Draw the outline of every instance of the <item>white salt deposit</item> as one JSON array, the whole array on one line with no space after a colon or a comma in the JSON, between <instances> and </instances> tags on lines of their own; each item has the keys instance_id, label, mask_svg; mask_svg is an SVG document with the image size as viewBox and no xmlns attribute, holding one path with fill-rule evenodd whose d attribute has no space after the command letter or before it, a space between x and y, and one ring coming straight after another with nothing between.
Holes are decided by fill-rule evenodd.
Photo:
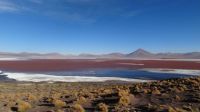
<instances>
[{"instance_id":1,"label":"white salt deposit","mask_svg":"<svg viewBox=\"0 0 200 112\"><path fill-rule=\"evenodd\" d=\"M8 78L14 79L18 81L22 81L39 82L43 82L41 81L50 82L58 82L56 81L61 82L101 82L113 80L114 81L120 81L137 82L147 82L148 80L132 79L127 78L111 77L98 77L90 76L92 77L88 76L59 76L43 74L35 74L31 73L33 74L28 73L30 74L24 73L4 73L5 76L6 74Z\"/></svg>"},{"instance_id":2,"label":"white salt deposit","mask_svg":"<svg viewBox=\"0 0 200 112\"><path fill-rule=\"evenodd\" d=\"M0 61L9 61L22 60L26 60L28 59L22 58L6 58L0 57Z\"/></svg>"},{"instance_id":3,"label":"white salt deposit","mask_svg":"<svg viewBox=\"0 0 200 112\"><path fill-rule=\"evenodd\" d=\"M200 70L195 70L181 69L142 69L142 70L155 73L167 73L180 74L191 75L200 76Z\"/></svg>"},{"instance_id":4,"label":"white salt deposit","mask_svg":"<svg viewBox=\"0 0 200 112\"><path fill-rule=\"evenodd\" d=\"M120 63L118 64L127 65L134 65L135 66L136 65L141 66L145 65L143 64L131 63Z\"/></svg>"},{"instance_id":5,"label":"white salt deposit","mask_svg":"<svg viewBox=\"0 0 200 112\"><path fill-rule=\"evenodd\" d=\"M20 73L8 72L4 72L0 71L0 75L7 75L8 78L18 80L16 81L21 81L38 82L72 82L98 82L113 81L120 81L137 82L147 82L152 80L133 79L129 78L111 77L104 77L86 76L73 76L73 74L72 74L69 76L64 76L52 75L46 74L28 73ZM191 75L200 76L200 70L196 70L178 69L143 69L141 70L155 73L165 73L180 74ZM91 71L89 71L89 73L94 73L95 75L95 72Z\"/></svg>"}]
</instances>

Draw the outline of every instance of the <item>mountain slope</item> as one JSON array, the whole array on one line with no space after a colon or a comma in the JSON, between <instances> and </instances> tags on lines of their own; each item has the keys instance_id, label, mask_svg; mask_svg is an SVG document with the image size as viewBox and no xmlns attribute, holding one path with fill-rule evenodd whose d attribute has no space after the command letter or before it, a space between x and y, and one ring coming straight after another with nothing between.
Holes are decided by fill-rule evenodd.
<instances>
[{"instance_id":1,"label":"mountain slope","mask_svg":"<svg viewBox=\"0 0 200 112\"><path fill-rule=\"evenodd\" d=\"M100 59L104 58L113 59L200 59L200 52L181 53L157 53L157 54L149 52L143 49L139 49L133 52L128 54L119 53L101 54L103 55L89 54L71 55L67 55L56 53L49 53L45 54L35 53L30 53L26 52L18 53L0 52L0 58L1 60L10 58L17 59Z\"/></svg>"},{"instance_id":2,"label":"mountain slope","mask_svg":"<svg viewBox=\"0 0 200 112\"><path fill-rule=\"evenodd\" d=\"M139 49L131 53L126 55L126 57L131 58L156 58L156 55L147 51L142 49Z\"/></svg>"}]
</instances>

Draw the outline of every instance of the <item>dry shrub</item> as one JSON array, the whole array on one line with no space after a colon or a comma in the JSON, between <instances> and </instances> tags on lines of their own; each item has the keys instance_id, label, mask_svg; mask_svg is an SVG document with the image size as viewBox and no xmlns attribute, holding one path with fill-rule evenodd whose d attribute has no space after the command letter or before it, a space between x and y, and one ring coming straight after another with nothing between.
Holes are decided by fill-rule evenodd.
<instances>
[{"instance_id":1,"label":"dry shrub","mask_svg":"<svg viewBox=\"0 0 200 112\"><path fill-rule=\"evenodd\" d=\"M0 99L4 99L4 95L0 94Z\"/></svg>"},{"instance_id":2,"label":"dry shrub","mask_svg":"<svg viewBox=\"0 0 200 112\"><path fill-rule=\"evenodd\" d=\"M62 94L66 95L64 94L69 94L69 91L68 90L64 90L63 89Z\"/></svg>"},{"instance_id":3,"label":"dry shrub","mask_svg":"<svg viewBox=\"0 0 200 112\"><path fill-rule=\"evenodd\" d=\"M128 96L122 96L121 98L120 96L119 103L120 105L127 106L130 104L130 100Z\"/></svg>"},{"instance_id":4,"label":"dry shrub","mask_svg":"<svg viewBox=\"0 0 200 112\"><path fill-rule=\"evenodd\" d=\"M79 93L76 91L72 91L72 93L75 97L79 97Z\"/></svg>"},{"instance_id":5,"label":"dry shrub","mask_svg":"<svg viewBox=\"0 0 200 112\"><path fill-rule=\"evenodd\" d=\"M54 103L55 107L58 108L62 108L66 106L66 103L61 100L55 100Z\"/></svg>"},{"instance_id":6,"label":"dry shrub","mask_svg":"<svg viewBox=\"0 0 200 112\"><path fill-rule=\"evenodd\" d=\"M162 93L157 89L154 89L152 92L152 94L158 95Z\"/></svg>"},{"instance_id":7,"label":"dry shrub","mask_svg":"<svg viewBox=\"0 0 200 112\"><path fill-rule=\"evenodd\" d=\"M165 98L169 98L170 97L169 94L165 93L162 93L161 96Z\"/></svg>"},{"instance_id":8,"label":"dry shrub","mask_svg":"<svg viewBox=\"0 0 200 112\"><path fill-rule=\"evenodd\" d=\"M165 110L166 106L167 105L156 105L158 106L153 108L156 108L157 111L161 111Z\"/></svg>"},{"instance_id":9,"label":"dry shrub","mask_svg":"<svg viewBox=\"0 0 200 112\"><path fill-rule=\"evenodd\" d=\"M183 109L189 111L189 112L193 112L193 111L192 107L187 105L183 105ZM194 112L196 112L195 110ZM198 112L198 111L197 110L197 112Z\"/></svg>"},{"instance_id":10,"label":"dry shrub","mask_svg":"<svg viewBox=\"0 0 200 112\"><path fill-rule=\"evenodd\" d=\"M108 106L106 104L102 103L100 103L99 105L98 103L98 108L100 111L101 112L108 112Z\"/></svg>"},{"instance_id":11,"label":"dry shrub","mask_svg":"<svg viewBox=\"0 0 200 112\"><path fill-rule=\"evenodd\" d=\"M55 99L51 98L48 98L47 102L48 101L50 103L54 103Z\"/></svg>"},{"instance_id":12,"label":"dry shrub","mask_svg":"<svg viewBox=\"0 0 200 112\"><path fill-rule=\"evenodd\" d=\"M28 97L28 101L33 102L37 101L37 97L31 94L29 94Z\"/></svg>"},{"instance_id":13,"label":"dry shrub","mask_svg":"<svg viewBox=\"0 0 200 112\"><path fill-rule=\"evenodd\" d=\"M53 99L57 99L60 98L61 94L62 93L55 93L51 94L51 96Z\"/></svg>"},{"instance_id":14,"label":"dry shrub","mask_svg":"<svg viewBox=\"0 0 200 112\"><path fill-rule=\"evenodd\" d=\"M25 112L30 109L32 108L31 104L30 104L27 102L23 101L19 101L18 104L18 111L21 112Z\"/></svg>"},{"instance_id":15,"label":"dry shrub","mask_svg":"<svg viewBox=\"0 0 200 112\"><path fill-rule=\"evenodd\" d=\"M199 85L199 82L195 80L190 80L190 82L194 85Z\"/></svg>"},{"instance_id":16,"label":"dry shrub","mask_svg":"<svg viewBox=\"0 0 200 112\"><path fill-rule=\"evenodd\" d=\"M177 95L176 94L175 98L178 102L179 101L182 99Z\"/></svg>"},{"instance_id":17,"label":"dry shrub","mask_svg":"<svg viewBox=\"0 0 200 112\"><path fill-rule=\"evenodd\" d=\"M180 108L175 108L176 112L188 112ZM194 110L194 112L195 112L195 111Z\"/></svg>"},{"instance_id":18,"label":"dry shrub","mask_svg":"<svg viewBox=\"0 0 200 112\"><path fill-rule=\"evenodd\" d=\"M128 96L129 94L129 90L118 90L118 96L123 97L124 96Z\"/></svg>"},{"instance_id":19,"label":"dry shrub","mask_svg":"<svg viewBox=\"0 0 200 112\"><path fill-rule=\"evenodd\" d=\"M176 87L174 89L175 94L176 93L181 93L182 91Z\"/></svg>"},{"instance_id":20,"label":"dry shrub","mask_svg":"<svg viewBox=\"0 0 200 112\"><path fill-rule=\"evenodd\" d=\"M118 101L119 105L128 106L130 103L130 97L128 96L130 96L128 88L127 90L118 90L119 102Z\"/></svg>"},{"instance_id":21,"label":"dry shrub","mask_svg":"<svg viewBox=\"0 0 200 112\"><path fill-rule=\"evenodd\" d=\"M184 92L185 90L185 88L181 87L178 88L180 92Z\"/></svg>"},{"instance_id":22,"label":"dry shrub","mask_svg":"<svg viewBox=\"0 0 200 112\"><path fill-rule=\"evenodd\" d=\"M149 89L143 89L143 93L147 94L151 91Z\"/></svg>"},{"instance_id":23,"label":"dry shrub","mask_svg":"<svg viewBox=\"0 0 200 112\"><path fill-rule=\"evenodd\" d=\"M94 95L95 94L91 93L86 94L88 95L89 99L94 99Z\"/></svg>"},{"instance_id":24,"label":"dry shrub","mask_svg":"<svg viewBox=\"0 0 200 112\"><path fill-rule=\"evenodd\" d=\"M72 106L73 112L85 112L84 108L80 105L78 104L76 104Z\"/></svg>"},{"instance_id":25,"label":"dry shrub","mask_svg":"<svg viewBox=\"0 0 200 112\"><path fill-rule=\"evenodd\" d=\"M55 111L57 112L64 112L64 111L59 109L57 110Z\"/></svg>"},{"instance_id":26,"label":"dry shrub","mask_svg":"<svg viewBox=\"0 0 200 112\"><path fill-rule=\"evenodd\" d=\"M178 112L172 107L170 105L167 109L167 112Z\"/></svg>"},{"instance_id":27,"label":"dry shrub","mask_svg":"<svg viewBox=\"0 0 200 112\"><path fill-rule=\"evenodd\" d=\"M86 97L80 96L77 101L78 104L83 104L87 102L88 101L84 98Z\"/></svg>"},{"instance_id":28,"label":"dry shrub","mask_svg":"<svg viewBox=\"0 0 200 112\"><path fill-rule=\"evenodd\" d=\"M108 89L105 89L103 92L104 94L108 94L112 93L112 90Z\"/></svg>"},{"instance_id":29,"label":"dry shrub","mask_svg":"<svg viewBox=\"0 0 200 112\"><path fill-rule=\"evenodd\" d=\"M182 85L181 87L183 90L184 91L188 89L186 85Z\"/></svg>"},{"instance_id":30,"label":"dry shrub","mask_svg":"<svg viewBox=\"0 0 200 112\"><path fill-rule=\"evenodd\" d=\"M170 106L167 108L167 112L186 112L186 111L180 108L176 108L178 107L174 108Z\"/></svg>"}]
</instances>

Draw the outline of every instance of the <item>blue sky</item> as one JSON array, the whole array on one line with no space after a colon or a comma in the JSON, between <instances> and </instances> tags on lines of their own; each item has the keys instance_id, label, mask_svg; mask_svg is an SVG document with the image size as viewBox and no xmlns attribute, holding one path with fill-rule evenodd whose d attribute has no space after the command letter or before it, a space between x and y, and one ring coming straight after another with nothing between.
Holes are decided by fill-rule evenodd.
<instances>
[{"instance_id":1,"label":"blue sky","mask_svg":"<svg viewBox=\"0 0 200 112\"><path fill-rule=\"evenodd\" d=\"M154 52L179 52L200 51L200 0L0 0L0 51L17 52L54 52L78 54L81 53L94 53L101 54L99 53L121 52L126 53L131 52L139 48L142 48Z\"/></svg>"}]
</instances>

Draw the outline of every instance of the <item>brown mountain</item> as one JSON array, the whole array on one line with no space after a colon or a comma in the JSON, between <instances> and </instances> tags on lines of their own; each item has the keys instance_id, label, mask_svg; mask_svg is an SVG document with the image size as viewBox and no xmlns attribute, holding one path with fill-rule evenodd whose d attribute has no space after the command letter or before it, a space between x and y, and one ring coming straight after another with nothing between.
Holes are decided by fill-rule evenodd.
<instances>
[{"instance_id":1,"label":"brown mountain","mask_svg":"<svg viewBox=\"0 0 200 112\"><path fill-rule=\"evenodd\" d=\"M156 55L152 53L142 49L139 49L131 53L126 55L126 57L131 58L156 58L157 56Z\"/></svg>"},{"instance_id":2,"label":"brown mountain","mask_svg":"<svg viewBox=\"0 0 200 112\"><path fill-rule=\"evenodd\" d=\"M67 55L56 53L48 53L44 54L38 53L30 53L26 52L18 53L0 52L0 60L11 58L18 59L100 59L104 58L113 59L200 59L200 52L181 53L152 53L147 51L143 49L139 49L133 52L128 54L119 53L101 54L103 55L89 54L71 55Z\"/></svg>"}]
</instances>

